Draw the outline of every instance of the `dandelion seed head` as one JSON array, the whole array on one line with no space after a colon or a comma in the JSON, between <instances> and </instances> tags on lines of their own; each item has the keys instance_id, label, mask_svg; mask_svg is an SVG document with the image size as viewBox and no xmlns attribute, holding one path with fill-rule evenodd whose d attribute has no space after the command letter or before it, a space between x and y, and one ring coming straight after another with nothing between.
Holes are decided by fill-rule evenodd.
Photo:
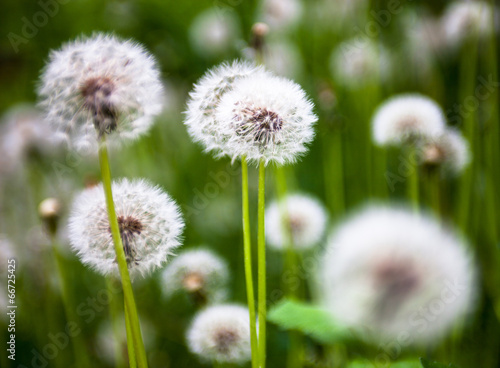
<instances>
[{"instance_id":1,"label":"dandelion seed head","mask_svg":"<svg viewBox=\"0 0 500 368\"><path fill-rule=\"evenodd\" d=\"M470 155L467 141L465 139L460 132L454 129L447 129L445 132L433 140L423 143L423 160L425 164L432 166L442 166L449 171L456 174L462 171L470 162Z\"/></svg>"},{"instance_id":2,"label":"dandelion seed head","mask_svg":"<svg viewBox=\"0 0 500 368\"><path fill-rule=\"evenodd\" d=\"M261 74L239 80L232 90L223 95L216 111L216 119L220 124L224 135L227 139L223 148L225 153L234 160L245 156L251 162L257 163L262 160L267 164L271 162L282 164L295 162L299 156L307 152L307 144L311 142L314 136L313 124L318 120L312 111L313 106L299 85L287 79L266 74Z\"/></svg>"},{"instance_id":3,"label":"dandelion seed head","mask_svg":"<svg viewBox=\"0 0 500 368\"><path fill-rule=\"evenodd\" d=\"M429 344L435 342L446 333L455 321L471 310L475 297L475 270L471 258L462 241L452 230L443 228L437 221L425 215L413 213L405 208L391 207L369 207L340 225L329 240L322 268L323 288L326 303L335 317L356 329L366 331L376 342L380 339L393 341L402 333L408 333L412 344Z\"/></svg>"},{"instance_id":4,"label":"dandelion seed head","mask_svg":"<svg viewBox=\"0 0 500 368\"><path fill-rule=\"evenodd\" d=\"M458 46L467 39L476 35L480 37L485 37L492 33L494 29L492 22L494 10L489 3L482 1L454 1L448 5L442 18L442 27L444 35L449 47L454 48Z\"/></svg>"},{"instance_id":5,"label":"dandelion seed head","mask_svg":"<svg viewBox=\"0 0 500 368\"><path fill-rule=\"evenodd\" d=\"M187 340L189 349L203 361L241 364L249 361L251 356L250 341L249 310L239 305L228 305L210 306L197 314L194 319L187 333Z\"/></svg>"},{"instance_id":6,"label":"dandelion seed head","mask_svg":"<svg viewBox=\"0 0 500 368\"><path fill-rule=\"evenodd\" d=\"M51 53L49 62L42 74L38 94L46 114L45 118L55 129L57 137L79 152L97 152L99 136L106 135L111 146L116 146L126 141L133 141L148 131L155 117L161 112L163 99L159 70L153 57L141 46L130 41L123 41L111 35L98 34L91 37L83 38L63 45L61 49Z\"/></svg>"},{"instance_id":7,"label":"dandelion seed head","mask_svg":"<svg viewBox=\"0 0 500 368\"><path fill-rule=\"evenodd\" d=\"M189 30L190 39L195 51L201 55L210 57L219 55L230 50L235 44L239 36L239 20L235 12L222 11L218 8L210 8L197 16L194 20Z\"/></svg>"},{"instance_id":8,"label":"dandelion seed head","mask_svg":"<svg viewBox=\"0 0 500 368\"><path fill-rule=\"evenodd\" d=\"M113 195L120 233L129 270L132 276L139 274L144 275L165 263L174 249L180 245L180 236L184 225L178 207L168 194L144 180L131 180L123 179L112 184ZM103 188L102 183L81 192L74 200L69 221L69 237L71 245L83 262L102 274L118 274L118 270Z\"/></svg>"},{"instance_id":9,"label":"dandelion seed head","mask_svg":"<svg viewBox=\"0 0 500 368\"><path fill-rule=\"evenodd\" d=\"M357 88L371 81L375 81L378 79L384 80L388 78L391 68L391 60L388 51L384 48L367 41L361 41L357 39L353 39L342 42L332 53L330 59L330 66L332 74L340 84L353 88Z\"/></svg>"},{"instance_id":10,"label":"dandelion seed head","mask_svg":"<svg viewBox=\"0 0 500 368\"><path fill-rule=\"evenodd\" d=\"M187 250L178 255L165 269L162 274L163 284L163 290L168 297L180 290L184 290L190 293L197 293L203 296L206 301L211 304L223 301L226 296L226 291L229 275L227 263L218 256L209 250L201 248L194 250Z\"/></svg>"},{"instance_id":11,"label":"dandelion seed head","mask_svg":"<svg viewBox=\"0 0 500 368\"><path fill-rule=\"evenodd\" d=\"M273 30L285 30L297 24L301 17L303 12L302 2L299 0L265 0L262 4L262 15L264 22L268 24Z\"/></svg>"},{"instance_id":12,"label":"dandelion seed head","mask_svg":"<svg viewBox=\"0 0 500 368\"><path fill-rule=\"evenodd\" d=\"M383 103L377 110L372 122L373 136L375 143L382 146L393 144L400 144L408 140L423 138L424 139L433 139L443 133L446 125L444 115L441 108L434 101L427 97L415 94L398 95L390 99Z\"/></svg>"},{"instance_id":13,"label":"dandelion seed head","mask_svg":"<svg viewBox=\"0 0 500 368\"><path fill-rule=\"evenodd\" d=\"M318 243L323 237L327 223L327 212L319 201L308 196L297 194L286 196L282 203L276 201L271 203L267 209L265 218L266 222L266 237L269 245L275 249L284 250L288 246L287 241L291 234L294 249L305 250L309 249Z\"/></svg>"},{"instance_id":14,"label":"dandelion seed head","mask_svg":"<svg viewBox=\"0 0 500 368\"><path fill-rule=\"evenodd\" d=\"M202 144L207 152L213 152L218 156L224 156L224 145L227 139L223 134L221 127L215 116L216 109L221 99L227 92L232 90L236 81L247 76L254 76L266 73L263 68L255 66L254 64L236 61L231 64L223 64L207 72L194 87L187 104L186 117L184 122L188 129L188 132L194 141Z\"/></svg>"}]
</instances>

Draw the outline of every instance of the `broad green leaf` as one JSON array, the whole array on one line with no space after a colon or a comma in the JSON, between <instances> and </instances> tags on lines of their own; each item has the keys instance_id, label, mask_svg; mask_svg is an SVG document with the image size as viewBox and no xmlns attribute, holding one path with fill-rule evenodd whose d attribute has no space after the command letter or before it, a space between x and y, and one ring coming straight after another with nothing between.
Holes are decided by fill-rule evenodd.
<instances>
[{"instance_id":1,"label":"broad green leaf","mask_svg":"<svg viewBox=\"0 0 500 368\"><path fill-rule=\"evenodd\" d=\"M319 342L326 344L330 344L342 340L351 336L351 333L346 328L335 322L330 313L316 306L296 301L286 299L271 309L268 315L268 320L286 330L296 330L308 335Z\"/></svg>"}]
</instances>

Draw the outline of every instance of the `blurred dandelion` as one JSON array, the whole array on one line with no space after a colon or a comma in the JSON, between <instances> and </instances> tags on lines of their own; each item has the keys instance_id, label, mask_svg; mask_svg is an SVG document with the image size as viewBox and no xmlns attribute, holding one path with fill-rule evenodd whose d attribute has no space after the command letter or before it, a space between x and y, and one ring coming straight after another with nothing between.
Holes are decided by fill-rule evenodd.
<instances>
[{"instance_id":1,"label":"blurred dandelion","mask_svg":"<svg viewBox=\"0 0 500 368\"><path fill-rule=\"evenodd\" d=\"M467 142L460 132L454 129L449 128L442 134L435 139L422 142L422 158L425 165L442 167L449 172L456 174L461 172L469 163L471 159Z\"/></svg>"},{"instance_id":2,"label":"blurred dandelion","mask_svg":"<svg viewBox=\"0 0 500 368\"><path fill-rule=\"evenodd\" d=\"M328 216L322 204L317 200L308 196L298 194L289 195L283 199L284 204L277 201L270 204L266 211L266 237L269 245L276 249L284 250L291 245L297 250L306 250L317 244L323 237L327 223ZM292 235L292 244L287 244L288 232Z\"/></svg>"},{"instance_id":3,"label":"blurred dandelion","mask_svg":"<svg viewBox=\"0 0 500 368\"><path fill-rule=\"evenodd\" d=\"M218 256L209 250L205 249L187 250L178 255L165 269L162 274L163 283L162 284L165 294L169 296L178 291L183 290L194 296L196 301L202 304L207 302L210 304L221 302L226 298L229 274L226 262Z\"/></svg>"},{"instance_id":4,"label":"blurred dandelion","mask_svg":"<svg viewBox=\"0 0 500 368\"><path fill-rule=\"evenodd\" d=\"M494 32L493 19L493 8L487 1L454 1L448 5L442 18L442 27L447 44L451 48L455 48L471 37L477 37L482 38L487 36Z\"/></svg>"},{"instance_id":5,"label":"blurred dandelion","mask_svg":"<svg viewBox=\"0 0 500 368\"><path fill-rule=\"evenodd\" d=\"M226 11L222 14L218 8L210 8L197 16L191 25L189 32L191 42L196 52L203 56L207 56L211 57L223 54L231 50L235 45L239 37L239 20L235 12Z\"/></svg>"},{"instance_id":6,"label":"blurred dandelion","mask_svg":"<svg viewBox=\"0 0 500 368\"><path fill-rule=\"evenodd\" d=\"M123 179L112 184L120 233L129 271L132 275L145 274L164 264L173 250L180 245L180 236L184 225L178 207L168 194L144 180L132 180ZM69 236L72 247L78 254L82 261L104 275L111 274L118 275L118 268L106 206L104 192L102 184L82 191L74 200L69 223Z\"/></svg>"},{"instance_id":7,"label":"blurred dandelion","mask_svg":"<svg viewBox=\"0 0 500 368\"><path fill-rule=\"evenodd\" d=\"M250 328L248 318L248 310L242 306L234 305L216 305L208 308L198 313L195 317L187 333L187 340L189 349L203 361L213 362L241 364L249 361L251 356L250 341Z\"/></svg>"},{"instance_id":8,"label":"blurred dandelion","mask_svg":"<svg viewBox=\"0 0 500 368\"><path fill-rule=\"evenodd\" d=\"M401 333L408 334L410 343L431 344L444 335L455 322L473 307L476 292L475 271L471 258L462 240L450 229L446 229L432 218L414 213L404 208L374 206L363 210L340 225L329 240L322 268L323 288L327 304L336 318L359 331L367 332L374 341L396 339Z\"/></svg>"},{"instance_id":9,"label":"blurred dandelion","mask_svg":"<svg viewBox=\"0 0 500 368\"><path fill-rule=\"evenodd\" d=\"M73 148L81 152L97 152L99 138L105 135L110 145L118 145L125 141L134 140L149 130L155 116L161 112L163 99L162 94L162 85L158 68L154 59L142 47L130 41L123 41L109 35L99 34L68 43L59 50L51 52L50 59L43 73L38 91L42 106L46 113L46 119L55 129L58 138L64 140Z\"/></svg>"},{"instance_id":10,"label":"blurred dandelion","mask_svg":"<svg viewBox=\"0 0 500 368\"><path fill-rule=\"evenodd\" d=\"M301 0L264 0L262 3L261 16L264 22L268 24L274 31L286 30L297 24L301 18L303 11L303 6Z\"/></svg>"},{"instance_id":11,"label":"blurred dandelion","mask_svg":"<svg viewBox=\"0 0 500 368\"><path fill-rule=\"evenodd\" d=\"M397 145L415 139L432 139L437 137L443 133L445 129L445 118L441 108L432 100L425 96L414 94L406 94L393 97L386 101L378 108L372 121L373 137L375 143L381 146L388 145Z\"/></svg>"}]
</instances>

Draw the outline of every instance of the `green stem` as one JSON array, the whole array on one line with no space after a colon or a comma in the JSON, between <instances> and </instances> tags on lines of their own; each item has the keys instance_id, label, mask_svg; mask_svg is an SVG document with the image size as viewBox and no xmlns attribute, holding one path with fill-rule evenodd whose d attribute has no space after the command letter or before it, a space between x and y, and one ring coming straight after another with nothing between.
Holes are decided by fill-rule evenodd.
<instances>
[{"instance_id":1,"label":"green stem","mask_svg":"<svg viewBox=\"0 0 500 368\"><path fill-rule=\"evenodd\" d=\"M108 292L111 297L109 308L112 324L114 338L115 354L115 367L125 368L126 366L122 353L123 353L122 347L123 342L123 338L120 327L121 323L122 323L119 318L120 317L121 307L118 296L116 294L116 290L112 283L116 282L120 282L107 276L106 281ZM130 367L134 367L131 363ZM135 358L135 351L134 356Z\"/></svg>"},{"instance_id":2,"label":"green stem","mask_svg":"<svg viewBox=\"0 0 500 368\"><path fill-rule=\"evenodd\" d=\"M78 318L75 312L76 310L71 298L71 295L65 272L65 260L59 250L55 236L52 236L52 248L56 264L57 271L61 287L61 293L65 314L68 321L72 321L74 323L78 323ZM88 358L88 352L86 351L85 342L81 333L72 338L73 347L75 356L75 367L92 367Z\"/></svg>"},{"instance_id":3,"label":"green stem","mask_svg":"<svg viewBox=\"0 0 500 368\"><path fill-rule=\"evenodd\" d=\"M130 329L131 335L127 335L127 339L131 339L134 343L138 366L140 368L147 368L147 361L135 302L127 262L125 256L113 200L111 180L111 175L108 155L105 137L103 136L99 150L99 159L103 185L105 193L107 209L114 246L122 285L126 310L128 310L130 321Z\"/></svg>"},{"instance_id":4,"label":"green stem","mask_svg":"<svg viewBox=\"0 0 500 368\"><path fill-rule=\"evenodd\" d=\"M417 211L419 210L419 168L415 153L417 152L413 147L408 149L408 163L410 167L409 175L407 179L407 194L410 201L414 209Z\"/></svg>"},{"instance_id":5,"label":"green stem","mask_svg":"<svg viewBox=\"0 0 500 368\"><path fill-rule=\"evenodd\" d=\"M258 309L259 331L258 339L259 347L260 368L265 368L266 358L266 255L265 232L265 163L261 160L259 167L258 203Z\"/></svg>"},{"instance_id":6,"label":"green stem","mask_svg":"<svg viewBox=\"0 0 500 368\"><path fill-rule=\"evenodd\" d=\"M251 241L249 211L248 186L248 165L245 157L243 157L241 161L242 173L242 206L243 228L244 256L245 275L247 294L247 300L249 312L251 340L252 362L252 368L258 368L259 363L257 334L255 310L255 302L252 267Z\"/></svg>"},{"instance_id":7,"label":"green stem","mask_svg":"<svg viewBox=\"0 0 500 368\"><path fill-rule=\"evenodd\" d=\"M127 347L129 359L129 364L130 368L137 368L137 363L135 347L134 343L133 343L132 339L127 339ZM127 336L131 336L132 334L130 315L129 315L127 306L126 305L124 306L125 320L126 332Z\"/></svg>"}]
</instances>

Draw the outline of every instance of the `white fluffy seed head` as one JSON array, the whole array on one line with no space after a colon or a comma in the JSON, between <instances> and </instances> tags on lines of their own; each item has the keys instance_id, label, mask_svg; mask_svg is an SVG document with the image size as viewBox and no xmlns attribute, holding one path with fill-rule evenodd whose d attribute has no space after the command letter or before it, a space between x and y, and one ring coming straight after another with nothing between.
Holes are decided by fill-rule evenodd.
<instances>
[{"instance_id":1,"label":"white fluffy seed head","mask_svg":"<svg viewBox=\"0 0 500 368\"><path fill-rule=\"evenodd\" d=\"M111 35L98 34L91 37L83 38L66 44L59 50L52 52L48 63L42 75L38 92L42 106L46 112L46 119L55 128L58 137L80 152L97 152L99 136L106 134L108 142L113 146L136 139L149 130L154 118L161 112L163 97L159 70L153 57L141 46L130 41L123 41Z\"/></svg>"},{"instance_id":2,"label":"white fluffy seed head","mask_svg":"<svg viewBox=\"0 0 500 368\"><path fill-rule=\"evenodd\" d=\"M361 41L357 39L352 39L344 42L334 49L330 58L330 69L337 82L352 88L357 88L369 82L387 79L391 69L391 60L387 50L369 41Z\"/></svg>"},{"instance_id":3,"label":"white fluffy seed head","mask_svg":"<svg viewBox=\"0 0 500 368\"><path fill-rule=\"evenodd\" d=\"M311 197L298 194L287 196L281 203L277 201L271 203L267 209L265 218L266 222L266 237L269 245L275 249L284 250L291 245L298 250L307 250L319 243L324 234L328 217L326 211L321 203L317 200ZM292 244L287 244L290 238L291 235Z\"/></svg>"},{"instance_id":4,"label":"white fluffy seed head","mask_svg":"<svg viewBox=\"0 0 500 368\"><path fill-rule=\"evenodd\" d=\"M189 349L203 361L214 362L242 364L250 360L251 356L250 339L249 312L247 308L237 305L220 305L207 308L196 315L187 333L187 340Z\"/></svg>"},{"instance_id":5,"label":"white fluffy seed head","mask_svg":"<svg viewBox=\"0 0 500 368\"><path fill-rule=\"evenodd\" d=\"M222 11L218 8L210 8L197 16L194 20L189 30L190 39L195 51L201 55L208 56L216 56L228 51L234 46L239 36L239 20L235 13Z\"/></svg>"},{"instance_id":6,"label":"white fluffy seed head","mask_svg":"<svg viewBox=\"0 0 500 368\"><path fill-rule=\"evenodd\" d=\"M489 3L485 1L455 1L448 5L442 18L442 28L449 47L454 48L458 46L468 38L477 36L482 37L488 36L494 31L493 20L493 9Z\"/></svg>"},{"instance_id":7,"label":"white fluffy seed head","mask_svg":"<svg viewBox=\"0 0 500 368\"><path fill-rule=\"evenodd\" d=\"M429 217L413 213L405 208L389 207L371 207L352 217L338 227L329 241L322 268L322 284L326 304L338 320L370 337L375 341L384 340L393 341L403 334L408 335L409 344L431 344L444 335L458 318L471 310L476 295L475 269L461 239L454 233Z\"/></svg>"},{"instance_id":8,"label":"white fluffy seed head","mask_svg":"<svg viewBox=\"0 0 500 368\"><path fill-rule=\"evenodd\" d=\"M373 136L375 143L381 146L388 145L397 145L413 139L434 139L443 133L445 129L445 118L442 110L437 103L427 97L415 94L406 94L391 98L382 104L377 110L372 122Z\"/></svg>"},{"instance_id":9,"label":"white fluffy seed head","mask_svg":"<svg viewBox=\"0 0 500 368\"><path fill-rule=\"evenodd\" d=\"M113 197L124 249L131 277L139 274L143 275L164 264L172 251L180 245L180 237L184 225L177 205L168 194L144 180L131 180L123 179L112 184ZM103 186L101 184L83 191L74 199L69 220L69 237L71 245L83 262L102 274L118 274L118 267L108 217Z\"/></svg>"},{"instance_id":10,"label":"white fluffy seed head","mask_svg":"<svg viewBox=\"0 0 500 368\"><path fill-rule=\"evenodd\" d=\"M244 156L251 162L257 163L263 161L267 164L271 162L278 164L293 163L303 154L307 151L307 145L313 140L314 134L313 126L317 119L313 111L313 106L300 86L288 79L267 74L261 74L241 79L235 84L233 89L222 96L216 111L216 119L219 123L222 134L226 138L223 152L234 160Z\"/></svg>"},{"instance_id":11,"label":"white fluffy seed head","mask_svg":"<svg viewBox=\"0 0 500 368\"><path fill-rule=\"evenodd\" d=\"M184 122L192 139L196 142L200 142L205 148L206 152L213 152L218 156L224 156L224 147L227 137L222 135L220 124L215 118L215 111L223 95L232 90L236 82L243 77L259 75L265 73L264 69L253 64L236 61L231 64L223 64L215 68L210 70L198 81L190 95L185 113L186 118Z\"/></svg>"},{"instance_id":12,"label":"white fluffy seed head","mask_svg":"<svg viewBox=\"0 0 500 368\"><path fill-rule=\"evenodd\" d=\"M455 174L460 173L471 161L469 150L468 143L459 131L452 129L448 129L435 139L428 141L422 143L422 157L425 164L432 166L439 166L448 171Z\"/></svg>"},{"instance_id":13,"label":"white fluffy seed head","mask_svg":"<svg viewBox=\"0 0 500 368\"><path fill-rule=\"evenodd\" d=\"M297 24L301 17L303 12L302 2L299 0L264 0L262 3L262 15L263 21L267 24L274 30L285 30Z\"/></svg>"},{"instance_id":14,"label":"white fluffy seed head","mask_svg":"<svg viewBox=\"0 0 500 368\"><path fill-rule=\"evenodd\" d=\"M227 286L229 275L227 263L221 258L208 249L202 249L188 250L183 252L176 257L165 269L162 274L163 284L163 290L168 297L181 289L190 293L195 293L199 295L208 303L218 303L225 299L227 292Z\"/></svg>"}]
</instances>

